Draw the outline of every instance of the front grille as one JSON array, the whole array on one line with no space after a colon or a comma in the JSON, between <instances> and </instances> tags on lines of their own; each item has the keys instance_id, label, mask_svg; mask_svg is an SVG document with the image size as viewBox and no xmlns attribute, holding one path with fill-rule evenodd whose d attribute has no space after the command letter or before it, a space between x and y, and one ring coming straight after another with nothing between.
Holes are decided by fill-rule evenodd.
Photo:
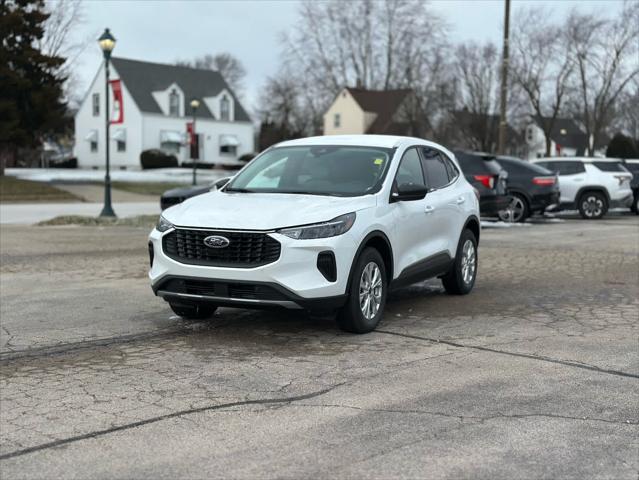
<instances>
[{"instance_id":1,"label":"front grille","mask_svg":"<svg viewBox=\"0 0 639 480\"><path fill-rule=\"evenodd\" d=\"M281 245L277 240L264 233L254 232L239 232L204 230L192 230L179 228L163 236L163 251L169 257L181 263L197 265L225 267L250 268L264 265L274 262L280 257ZM204 244L204 239L212 235L217 235L225 237L229 240L228 246L223 248L210 248Z\"/></svg>"}]
</instances>

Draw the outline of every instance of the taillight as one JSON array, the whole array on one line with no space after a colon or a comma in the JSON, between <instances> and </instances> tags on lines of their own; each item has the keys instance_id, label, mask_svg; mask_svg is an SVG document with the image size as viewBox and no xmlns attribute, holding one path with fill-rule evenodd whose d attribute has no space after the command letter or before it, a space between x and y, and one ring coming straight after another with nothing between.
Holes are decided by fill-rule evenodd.
<instances>
[{"instance_id":1,"label":"taillight","mask_svg":"<svg viewBox=\"0 0 639 480\"><path fill-rule=\"evenodd\" d=\"M552 177L547 176L543 177L534 177L532 181L534 185L545 186L550 186L555 184L556 182L556 177Z\"/></svg>"},{"instance_id":2,"label":"taillight","mask_svg":"<svg viewBox=\"0 0 639 480\"><path fill-rule=\"evenodd\" d=\"M614 175L614 176L618 181L620 186L621 185L627 180L631 180L629 179L632 178L625 175Z\"/></svg>"},{"instance_id":3,"label":"taillight","mask_svg":"<svg viewBox=\"0 0 639 480\"><path fill-rule=\"evenodd\" d=\"M484 185L485 187L490 189L494 188L494 176L490 175L474 175L474 179L478 181Z\"/></svg>"}]
</instances>

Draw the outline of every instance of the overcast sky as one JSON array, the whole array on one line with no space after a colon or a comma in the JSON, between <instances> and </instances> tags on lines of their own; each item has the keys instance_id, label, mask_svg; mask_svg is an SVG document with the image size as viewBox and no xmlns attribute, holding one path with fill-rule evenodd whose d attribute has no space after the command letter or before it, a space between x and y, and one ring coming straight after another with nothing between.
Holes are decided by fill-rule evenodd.
<instances>
[{"instance_id":1,"label":"overcast sky","mask_svg":"<svg viewBox=\"0 0 639 480\"><path fill-rule=\"evenodd\" d=\"M251 110L266 77L275 73L279 63L280 35L296 23L298 0L218 0L212 1L86 0L84 9L85 21L77 33L79 38L96 38L108 26L117 40L114 56L172 64L177 59L188 59L209 53L230 52L241 60L247 71L245 99L246 107ZM430 5L447 20L452 30L451 39L501 42L504 0L431 0ZM622 0L514 0L511 7L514 14L521 5L544 4L563 17L573 7L607 14L621 8ZM77 67L80 78L80 87L84 93L95 73L102 57L96 42L91 42L78 60Z\"/></svg>"}]
</instances>

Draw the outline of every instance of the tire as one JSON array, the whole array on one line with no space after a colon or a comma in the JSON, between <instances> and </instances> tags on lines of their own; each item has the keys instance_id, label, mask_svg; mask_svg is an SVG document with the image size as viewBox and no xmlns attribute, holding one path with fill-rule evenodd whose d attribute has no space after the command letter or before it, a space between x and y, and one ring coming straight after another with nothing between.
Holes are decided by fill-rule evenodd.
<instances>
[{"instance_id":1,"label":"tire","mask_svg":"<svg viewBox=\"0 0 639 480\"><path fill-rule=\"evenodd\" d=\"M348 288L348 299L337 315L337 323L342 330L353 333L367 333L375 329L383 315L388 289L388 284L384 262L379 252L373 248L366 248L360 255L354 266ZM377 286L370 287L370 276Z\"/></svg>"},{"instance_id":2,"label":"tire","mask_svg":"<svg viewBox=\"0 0 639 480\"><path fill-rule=\"evenodd\" d=\"M442 279L443 286L448 294L463 295L470 293L473 288L476 279L478 262L477 247L477 241L472 231L467 229L462 232L460 237L454 262L451 269Z\"/></svg>"},{"instance_id":3,"label":"tire","mask_svg":"<svg viewBox=\"0 0 639 480\"><path fill-rule=\"evenodd\" d=\"M639 215L639 195L636 195L634 198L633 203L631 207L631 211L635 213L637 215Z\"/></svg>"},{"instance_id":4,"label":"tire","mask_svg":"<svg viewBox=\"0 0 639 480\"><path fill-rule=\"evenodd\" d=\"M210 318L217 308L216 306L203 304L185 304L169 303L169 305L175 314L185 319L196 320Z\"/></svg>"},{"instance_id":5,"label":"tire","mask_svg":"<svg viewBox=\"0 0 639 480\"><path fill-rule=\"evenodd\" d=\"M512 199L507 210L498 211L498 216L500 220L505 222L522 223L530 216L530 208L527 200L523 195L516 193L511 194Z\"/></svg>"},{"instance_id":6,"label":"tire","mask_svg":"<svg viewBox=\"0 0 639 480\"><path fill-rule=\"evenodd\" d=\"M608 208L608 202L603 193L592 191L590 192L585 192L580 196L578 206L582 218L587 219L600 219L606 215Z\"/></svg>"}]
</instances>

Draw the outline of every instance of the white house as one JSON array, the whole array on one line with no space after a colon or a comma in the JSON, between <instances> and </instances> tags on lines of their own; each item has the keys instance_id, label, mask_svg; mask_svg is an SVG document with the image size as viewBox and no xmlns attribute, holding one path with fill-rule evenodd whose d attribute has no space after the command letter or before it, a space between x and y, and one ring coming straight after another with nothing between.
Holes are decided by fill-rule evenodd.
<instances>
[{"instance_id":1,"label":"white house","mask_svg":"<svg viewBox=\"0 0 639 480\"><path fill-rule=\"evenodd\" d=\"M587 154L587 150L589 139L585 132L581 129L575 121L569 118L556 118L550 133L550 156L582 156ZM531 160L537 158L544 157L546 150L546 138L543 130L540 126L545 121L550 119L533 117L525 128L525 138L527 150L527 159ZM595 141L595 156L605 156L605 150L608 140L605 136L602 136Z\"/></svg>"},{"instance_id":2,"label":"white house","mask_svg":"<svg viewBox=\"0 0 639 480\"><path fill-rule=\"evenodd\" d=\"M251 120L234 93L219 72L119 58L111 58L110 79L120 79L123 99L123 123L110 125L110 160L113 168L128 169L140 168L140 152L149 149L158 149L175 154L180 163L190 163L190 148L188 144L187 125L192 121L193 115L190 103L193 98L199 100L200 105L196 113L196 131L199 143L199 162L214 164L234 163L240 155L254 152L254 130ZM81 168L103 168L105 164L105 87L104 66L102 63L75 117L75 142L74 153ZM114 105L112 91L109 104Z\"/></svg>"}]
</instances>

